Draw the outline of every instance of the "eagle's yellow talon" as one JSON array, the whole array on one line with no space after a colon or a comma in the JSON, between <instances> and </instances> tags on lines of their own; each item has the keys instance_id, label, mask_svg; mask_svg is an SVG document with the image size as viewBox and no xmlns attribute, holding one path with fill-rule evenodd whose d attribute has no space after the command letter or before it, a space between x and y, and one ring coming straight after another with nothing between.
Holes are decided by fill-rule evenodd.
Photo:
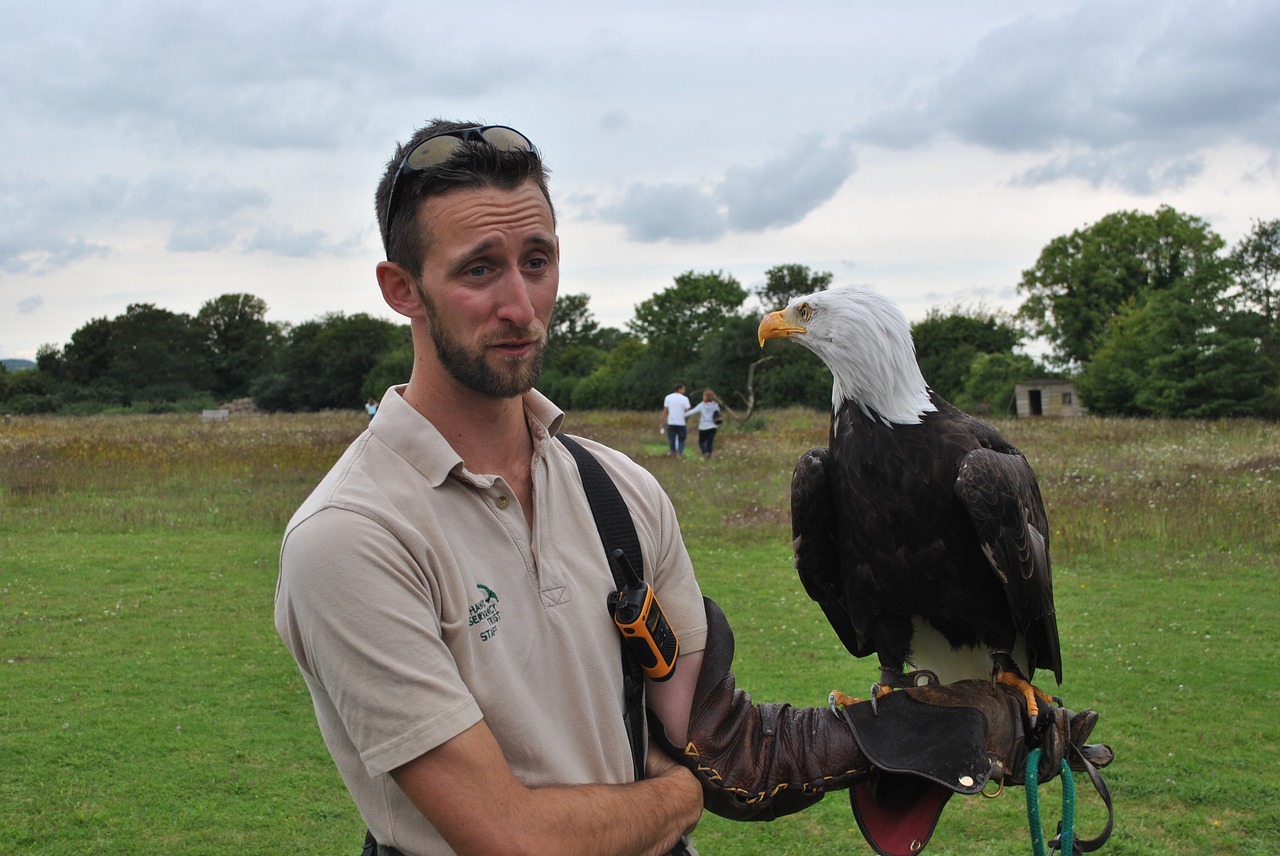
<instances>
[{"instance_id":1,"label":"eagle's yellow talon","mask_svg":"<svg viewBox=\"0 0 1280 856\"><path fill-rule=\"evenodd\" d=\"M997 682L1005 684L1015 689L1023 696L1029 718L1034 722L1039 712L1039 704L1037 699L1042 700L1052 708L1053 700L1041 690L1012 672L1001 670L995 679Z\"/></svg>"},{"instance_id":2,"label":"eagle's yellow talon","mask_svg":"<svg viewBox=\"0 0 1280 856\"><path fill-rule=\"evenodd\" d=\"M835 690L830 693L829 701L835 705L844 706L860 703L863 700L852 697L838 690Z\"/></svg>"}]
</instances>

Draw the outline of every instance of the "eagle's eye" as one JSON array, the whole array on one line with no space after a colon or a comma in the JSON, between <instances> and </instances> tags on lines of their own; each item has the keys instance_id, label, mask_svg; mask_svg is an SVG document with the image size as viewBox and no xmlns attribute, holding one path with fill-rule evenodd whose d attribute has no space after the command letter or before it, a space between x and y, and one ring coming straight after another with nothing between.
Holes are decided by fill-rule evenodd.
<instances>
[{"instance_id":1,"label":"eagle's eye","mask_svg":"<svg viewBox=\"0 0 1280 856\"><path fill-rule=\"evenodd\" d=\"M797 314L802 321L807 322L810 320L813 314L813 310L808 303L802 303L797 309Z\"/></svg>"}]
</instances>

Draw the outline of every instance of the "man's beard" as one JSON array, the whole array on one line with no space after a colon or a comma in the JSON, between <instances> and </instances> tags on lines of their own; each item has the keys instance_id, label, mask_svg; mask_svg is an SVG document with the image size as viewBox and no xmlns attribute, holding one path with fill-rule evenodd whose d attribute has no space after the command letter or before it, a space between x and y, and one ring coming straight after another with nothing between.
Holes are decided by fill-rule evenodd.
<instances>
[{"instance_id":1,"label":"man's beard","mask_svg":"<svg viewBox=\"0 0 1280 856\"><path fill-rule=\"evenodd\" d=\"M545 337L530 329L514 329L499 336L487 337L480 351L470 351L463 344L449 340L437 326L432 324L430 328L437 355L443 367L455 380L473 391L496 398L514 397L529 391L538 381L544 364L545 348ZM495 368L486 362L484 346L490 340L513 339L537 339L535 353L524 361L509 361L507 366Z\"/></svg>"},{"instance_id":2,"label":"man's beard","mask_svg":"<svg viewBox=\"0 0 1280 856\"><path fill-rule=\"evenodd\" d=\"M419 296L428 312L428 326L437 355L442 365L452 378L472 391L496 398L508 398L520 395L532 389L540 377L544 363L546 343L545 329L539 324L526 328L511 327L484 337L478 351L470 351L466 345L450 338L435 320L439 317L430 298L419 288ZM496 369L486 362L486 347L493 341L534 340L535 352L526 360L507 360L508 365Z\"/></svg>"}]
</instances>

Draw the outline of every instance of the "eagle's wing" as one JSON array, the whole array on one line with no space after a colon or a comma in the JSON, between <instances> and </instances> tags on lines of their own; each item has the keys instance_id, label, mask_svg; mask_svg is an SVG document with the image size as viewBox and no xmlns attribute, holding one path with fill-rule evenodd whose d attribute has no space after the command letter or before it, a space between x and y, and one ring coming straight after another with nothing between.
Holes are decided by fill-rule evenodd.
<instances>
[{"instance_id":1,"label":"eagle's wing","mask_svg":"<svg viewBox=\"0 0 1280 856\"><path fill-rule=\"evenodd\" d=\"M1046 513L1033 471L1023 456L981 448L968 453L962 460L954 490L969 513L986 558L1003 583L1015 627L1026 637L1031 668L1049 668L1061 684L1062 669L1048 550L1049 533Z\"/></svg>"},{"instance_id":2,"label":"eagle's wing","mask_svg":"<svg viewBox=\"0 0 1280 856\"><path fill-rule=\"evenodd\" d=\"M830 452L825 448L813 448L801 456L792 476L791 501L793 544L796 570L807 594L820 605L829 622L846 648L855 656L862 657L874 653L874 647L856 631L851 618L843 605L845 591L835 539L834 499L832 495L827 470Z\"/></svg>"}]
</instances>

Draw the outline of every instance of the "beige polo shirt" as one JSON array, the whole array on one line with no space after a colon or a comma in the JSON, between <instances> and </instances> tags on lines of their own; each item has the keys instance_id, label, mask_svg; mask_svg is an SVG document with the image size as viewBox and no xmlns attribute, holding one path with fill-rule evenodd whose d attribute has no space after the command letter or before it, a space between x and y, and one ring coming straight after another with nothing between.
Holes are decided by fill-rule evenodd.
<instances>
[{"instance_id":1,"label":"beige polo shirt","mask_svg":"<svg viewBox=\"0 0 1280 856\"><path fill-rule=\"evenodd\" d=\"M347 787L376 838L409 854L452 852L387 774L485 718L518 778L527 784L622 783L634 778L624 725L619 639L606 610L606 597L614 585L573 457L554 437L564 414L536 391L523 398L533 442L533 528L503 479L469 472L443 437L392 388L369 425L295 514L285 533L275 608L275 626L298 663L311 694L321 732ZM644 556L644 571L680 640L682 654L703 650L706 630L701 597L671 504L651 475L624 455L580 438L613 478L631 511Z\"/></svg>"}]
</instances>

